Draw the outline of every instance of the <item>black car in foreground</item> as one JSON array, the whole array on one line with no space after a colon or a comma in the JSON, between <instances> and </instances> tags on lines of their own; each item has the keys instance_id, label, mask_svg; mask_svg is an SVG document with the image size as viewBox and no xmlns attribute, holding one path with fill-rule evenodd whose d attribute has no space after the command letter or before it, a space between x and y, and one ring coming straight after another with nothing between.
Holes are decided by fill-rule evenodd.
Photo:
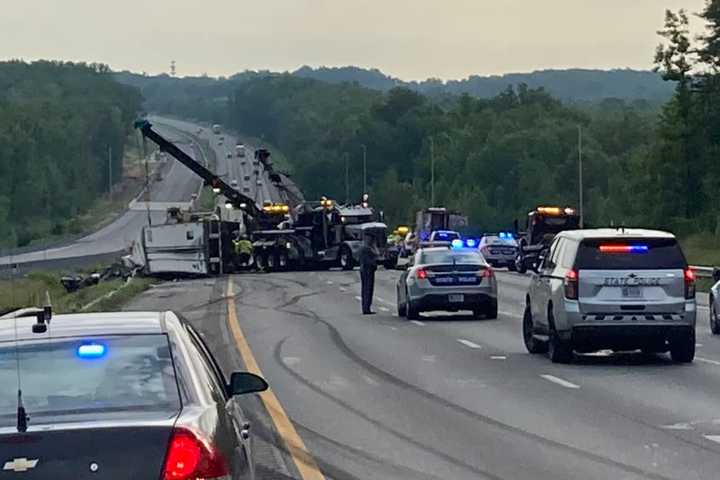
<instances>
[{"instance_id":1,"label":"black car in foreground","mask_svg":"<svg viewBox=\"0 0 720 480\"><path fill-rule=\"evenodd\" d=\"M171 312L149 313L122 312L97 314L57 315L46 321L49 315L41 313L36 317L0 317L0 479L129 479L136 480L253 479L254 473L250 426L233 396L266 390L269 385L261 378L246 372L234 372L228 382L208 349L192 326Z\"/></svg>"}]
</instances>

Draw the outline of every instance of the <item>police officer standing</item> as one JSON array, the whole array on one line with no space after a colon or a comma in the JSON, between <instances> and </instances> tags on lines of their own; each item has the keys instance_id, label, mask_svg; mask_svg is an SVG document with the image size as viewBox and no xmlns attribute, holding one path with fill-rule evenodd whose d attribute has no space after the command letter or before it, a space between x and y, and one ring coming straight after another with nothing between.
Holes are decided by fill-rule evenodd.
<instances>
[{"instance_id":1,"label":"police officer standing","mask_svg":"<svg viewBox=\"0 0 720 480\"><path fill-rule=\"evenodd\" d=\"M374 288L375 272L377 268L377 252L372 243L372 238L365 236L363 245L360 249L359 256L361 283L362 303L362 313L365 315L375 314L371 310Z\"/></svg>"}]
</instances>

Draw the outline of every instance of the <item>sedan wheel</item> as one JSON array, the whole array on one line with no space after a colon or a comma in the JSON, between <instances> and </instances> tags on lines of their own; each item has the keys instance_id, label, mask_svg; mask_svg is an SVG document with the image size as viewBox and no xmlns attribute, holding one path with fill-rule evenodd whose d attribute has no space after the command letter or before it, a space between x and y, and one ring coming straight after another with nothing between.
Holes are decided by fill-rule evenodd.
<instances>
[{"instance_id":1,"label":"sedan wheel","mask_svg":"<svg viewBox=\"0 0 720 480\"><path fill-rule=\"evenodd\" d=\"M540 341L533 336L534 330L530 305L526 305L526 306L523 318L523 338L527 351L532 354L539 354L547 352L548 344Z\"/></svg>"},{"instance_id":2,"label":"sedan wheel","mask_svg":"<svg viewBox=\"0 0 720 480\"><path fill-rule=\"evenodd\" d=\"M712 294L709 298L709 318L711 331L714 336L720 334L720 325L718 321L717 314L717 310L715 306L715 300Z\"/></svg>"}]
</instances>

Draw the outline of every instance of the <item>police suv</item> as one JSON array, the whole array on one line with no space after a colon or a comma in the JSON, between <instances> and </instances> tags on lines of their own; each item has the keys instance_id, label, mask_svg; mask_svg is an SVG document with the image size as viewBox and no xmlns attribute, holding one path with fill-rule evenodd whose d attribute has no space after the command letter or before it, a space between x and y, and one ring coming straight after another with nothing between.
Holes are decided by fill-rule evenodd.
<instances>
[{"instance_id":1,"label":"police suv","mask_svg":"<svg viewBox=\"0 0 720 480\"><path fill-rule=\"evenodd\" d=\"M523 325L524 342L529 353L548 353L553 362L569 362L575 352L589 352L605 349L620 351L640 349L647 353L669 352L675 362L692 362L695 354L695 326L696 320L695 277L687 262L675 237L667 232L636 229L595 229L566 231L558 234L532 278L527 294Z\"/></svg>"}]
</instances>

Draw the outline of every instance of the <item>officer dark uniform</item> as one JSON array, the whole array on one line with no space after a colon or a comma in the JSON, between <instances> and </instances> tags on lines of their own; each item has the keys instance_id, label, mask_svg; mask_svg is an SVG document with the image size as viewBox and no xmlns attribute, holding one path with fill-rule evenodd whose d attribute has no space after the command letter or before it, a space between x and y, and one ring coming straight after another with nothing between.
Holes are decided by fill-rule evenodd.
<instances>
[{"instance_id":1,"label":"officer dark uniform","mask_svg":"<svg viewBox=\"0 0 720 480\"><path fill-rule=\"evenodd\" d=\"M366 239L359 252L359 256L361 283L362 305L362 311L364 315L373 314L371 308L374 290L374 278L377 267L377 254L375 249L371 244L370 239Z\"/></svg>"}]
</instances>

